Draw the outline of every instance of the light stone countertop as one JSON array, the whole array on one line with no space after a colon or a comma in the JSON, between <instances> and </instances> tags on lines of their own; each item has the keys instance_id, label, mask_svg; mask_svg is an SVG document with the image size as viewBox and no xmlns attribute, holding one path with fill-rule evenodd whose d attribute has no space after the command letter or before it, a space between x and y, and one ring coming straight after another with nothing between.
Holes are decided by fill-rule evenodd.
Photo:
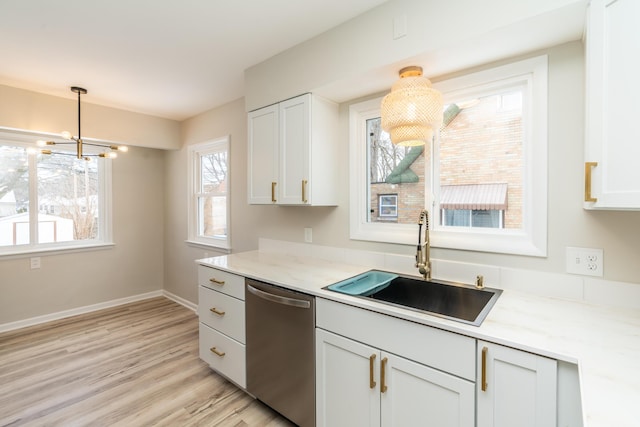
<instances>
[{"instance_id":1,"label":"light stone countertop","mask_svg":"<svg viewBox=\"0 0 640 427\"><path fill-rule=\"evenodd\" d=\"M197 260L197 263L328 299L379 312L403 319L554 358L566 362L578 364L585 427L640 426L640 310L586 304L581 302L544 297L508 290L504 291L483 323L478 327L410 310L395 307L321 289L326 286L346 279L369 270L369 267L267 252L253 251Z\"/></svg>"}]
</instances>

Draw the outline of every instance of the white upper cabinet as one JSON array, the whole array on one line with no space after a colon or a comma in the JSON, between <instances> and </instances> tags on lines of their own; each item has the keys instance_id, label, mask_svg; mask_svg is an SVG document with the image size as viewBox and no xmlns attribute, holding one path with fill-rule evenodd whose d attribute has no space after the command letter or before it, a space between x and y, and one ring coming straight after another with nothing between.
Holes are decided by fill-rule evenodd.
<instances>
[{"instance_id":1,"label":"white upper cabinet","mask_svg":"<svg viewBox=\"0 0 640 427\"><path fill-rule=\"evenodd\" d=\"M256 111L250 112L248 116L248 150L249 154L248 161L248 193L249 203L256 204L270 204L276 202L275 193L279 172L278 167L279 145L279 109L277 104Z\"/></svg>"},{"instance_id":2,"label":"white upper cabinet","mask_svg":"<svg viewBox=\"0 0 640 427\"><path fill-rule=\"evenodd\" d=\"M316 205L329 206L337 204L337 193L338 177L336 163L339 155L337 135L338 105L308 93L249 113L248 118L248 194L249 204L308 205Z\"/></svg>"},{"instance_id":3,"label":"white upper cabinet","mask_svg":"<svg viewBox=\"0 0 640 427\"><path fill-rule=\"evenodd\" d=\"M585 169L585 209L640 209L640 169L636 160L640 158L640 126L636 123L640 88L640 34L637 28L640 15L640 2L636 0L591 0L588 16L586 40L586 75L587 81Z\"/></svg>"}]
</instances>

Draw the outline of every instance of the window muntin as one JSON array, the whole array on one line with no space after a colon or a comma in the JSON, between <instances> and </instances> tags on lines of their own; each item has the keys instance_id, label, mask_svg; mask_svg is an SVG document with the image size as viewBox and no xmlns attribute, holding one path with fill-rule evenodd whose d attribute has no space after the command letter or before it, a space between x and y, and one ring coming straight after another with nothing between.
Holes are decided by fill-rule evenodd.
<instances>
[{"instance_id":1,"label":"window muntin","mask_svg":"<svg viewBox=\"0 0 640 427\"><path fill-rule=\"evenodd\" d=\"M230 245L229 226L229 152L228 136L214 141L194 145L190 147L190 172L191 178L190 199L189 241L211 246L229 249Z\"/></svg>"},{"instance_id":2,"label":"window muntin","mask_svg":"<svg viewBox=\"0 0 640 427\"><path fill-rule=\"evenodd\" d=\"M34 142L44 136L34 132L11 130L0 130L0 253L5 255L65 249L70 249L111 244L110 210L107 202L110 198L110 160L103 159L79 160L73 156L56 154L48 155L39 154L33 147Z\"/></svg>"},{"instance_id":3,"label":"window muntin","mask_svg":"<svg viewBox=\"0 0 640 427\"><path fill-rule=\"evenodd\" d=\"M539 57L433 84L443 92L447 106L445 113L445 129L441 135L437 135L431 147L409 149L418 151L416 158L408 160L408 167L401 168L416 182L398 181L394 183L384 182L390 187L384 191L398 193L398 223L376 223L375 218L370 215L376 189L381 184L370 181L371 148L372 138L385 139L384 133L375 134L375 126L370 125L379 117L379 99L352 105L350 109L351 143L351 238L394 243L414 244L419 209L428 207L432 217L432 245L438 247L541 256L546 255L546 126L547 90L546 86L547 66L546 57ZM493 212L475 212L475 224L495 224L494 217L499 219L500 227L475 227L455 225L441 218L449 209L440 208L441 186L468 184L494 184L507 182L508 203L502 208L468 208L469 224L473 224L473 211L497 211ZM411 208L418 212L404 220L402 214L412 211L402 203L404 192L417 206ZM492 111L492 120L480 120L479 113L488 109ZM506 143L493 135L499 129L500 134L507 134ZM466 116L467 125L460 126ZM415 187L405 192L403 187ZM408 149L403 155L410 157Z\"/></svg>"}]
</instances>

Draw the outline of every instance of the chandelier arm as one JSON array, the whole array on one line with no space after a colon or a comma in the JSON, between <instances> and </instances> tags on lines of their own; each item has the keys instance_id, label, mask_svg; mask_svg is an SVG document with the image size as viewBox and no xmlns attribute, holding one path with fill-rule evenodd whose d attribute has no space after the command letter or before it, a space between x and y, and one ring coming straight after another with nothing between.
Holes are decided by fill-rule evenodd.
<instances>
[{"instance_id":1,"label":"chandelier arm","mask_svg":"<svg viewBox=\"0 0 640 427\"><path fill-rule=\"evenodd\" d=\"M83 140L83 145L95 146L96 147L109 148L113 150L113 148L109 145L97 143L92 143L84 141Z\"/></svg>"}]
</instances>

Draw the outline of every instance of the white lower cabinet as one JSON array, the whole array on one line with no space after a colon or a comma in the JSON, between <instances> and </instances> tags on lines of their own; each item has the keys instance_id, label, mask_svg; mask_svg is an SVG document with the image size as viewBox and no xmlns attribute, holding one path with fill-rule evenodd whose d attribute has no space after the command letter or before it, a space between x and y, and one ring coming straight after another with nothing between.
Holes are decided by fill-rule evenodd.
<instances>
[{"instance_id":1,"label":"white lower cabinet","mask_svg":"<svg viewBox=\"0 0 640 427\"><path fill-rule=\"evenodd\" d=\"M478 350L477 409L477 427L552 427L557 425L557 361L552 359L488 342L478 341Z\"/></svg>"},{"instance_id":2,"label":"white lower cabinet","mask_svg":"<svg viewBox=\"0 0 640 427\"><path fill-rule=\"evenodd\" d=\"M246 388L245 325L244 277L201 265L198 266L199 296L198 312L199 320L199 355L210 367L242 388Z\"/></svg>"},{"instance_id":3,"label":"white lower cabinet","mask_svg":"<svg viewBox=\"0 0 640 427\"><path fill-rule=\"evenodd\" d=\"M317 392L317 426L401 426L430 425L442 427L474 427L474 387L473 383L364 344L317 328L316 332L317 370L316 374Z\"/></svg>"},{"instance_id":4,"label":"white lower cabinet","mask_svg":"<svg viewBox=\"0 0 640 427\"><path fill-rule=\"evenodd\" d=\"M316 298L316 410L318 427L363 426L408 426L475 427L475 339L335 302Z\"/></svg>"}]
</instances>

